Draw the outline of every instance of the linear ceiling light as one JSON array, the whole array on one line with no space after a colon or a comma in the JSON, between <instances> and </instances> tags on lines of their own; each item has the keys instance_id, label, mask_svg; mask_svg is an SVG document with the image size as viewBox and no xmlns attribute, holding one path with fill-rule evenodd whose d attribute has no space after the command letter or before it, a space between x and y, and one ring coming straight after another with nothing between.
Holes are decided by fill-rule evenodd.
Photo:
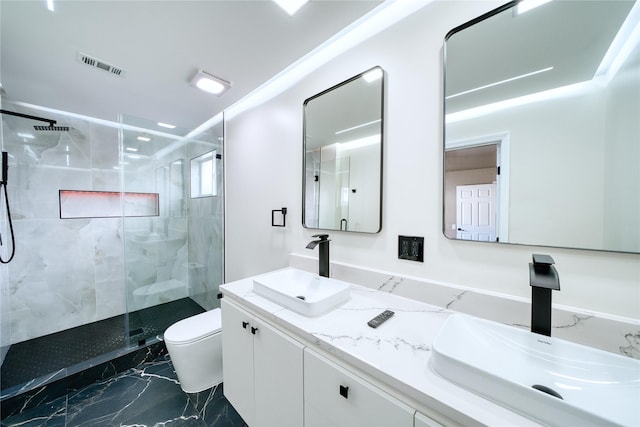
<instances>
[{"instance_id":1,"label":"linear ceiling light","mask_svg":"<svg viewBox=\"0 0 640 427\"><path fill-rule=\"evenodd\" d=\"M636 2L626 18L608 49L599 66L593 78L605 77L605 85L610 82L640 42L640 2Z\"/></svg>"},{"instance_id":2,"label":"linear ceiling light","mask_svg":"<svg viewBox=\"0 0 640 427\"><path fill-rule=\"evenodd\" d=\"M157 122L157 125L161 127L169 129L173 129L177 127L174 125L169 124L161 122Z\"/></svg>"},{"instance_id":3,"label":"linear ceiling light","mask_svg":"<svg viewBox=\"0 0 640 427\"><path fill-rule=\"evenodd\" d=\"M53 11L54 11L54 4L53 0L47 0L47 6L48 10Z\"/></svg>"},{"instance_id":4,"label":"linear ceiling light","mask_svg":"<svg viewBox=\"0 0 640 427\"><path fill-rule=\"evenodd\" d=\"M346 132L364 127L370 125L381 122L381 119L377 119L377 120L372 121L355 126L341 130L335 132L336 135L338 135Z\"/></svg>"},{"instance_id":5,"label":"linear ceiling light","mask_svg":"<svg viewBox=\"0 0 640 427\"><path fill-rule=\"evenodd\" d=\"M229 120L241 113L264 103L280 94L300 81L301 79L354 46L389 27L404 18L435 1L436 0L399 0L397 1L385 1L368 13L351 24L269 80L229 107L224 112L225 120ZM192 131L196 133L211 126L216 116Z\"/></svg>"},{"instance_id":6,"label":"linear ceiling light","mask_svg":"<svg viewBox=\"0 0 640 427\"><path fill-rule=\"evenodd\" d=\"M219 96L225 92L231 87L231 83L225 80L211 74L203 70L199 70L196 74L191 81L191 85L205 91Z\"/></svg>"},{"instance_id":7,"label":"linear ceiling light","mask_svg":"<svg viewBox=\"0 0 640 427\"><path fill-rule=\"evenodd\" d=\"M449 99L478 91L491 87L492 87L513 81L531 76L552 70L555 67L548 67L543 69L524 74L500 81L485 85L472 89L447 96L445 99Z\"/></svg>"},{"instance_id":8,"label":"linear ceiling light","mask_svg":"<svg viewBox=\"0 0 640 427\"><path fill-rule=\"evenodd\" d=\"M302 6L308 2L308 0L275 0L273 1L284 10L292 17Z\"/></svg>"},{"instance_id":9,"label":"linear ceiling light","mask_svg":"<svg viewBox=\"0 0 640 427\"><path fill-rule=\"evenodd\" d=\"M548 100L583 95L594 91L598 89L599 85L594 83L591 79L583 82L573 84L531 94L509 99L453 113L446 114L444 123L449 124L482 116L510 108Z\"/></svg>"}]
</instances>

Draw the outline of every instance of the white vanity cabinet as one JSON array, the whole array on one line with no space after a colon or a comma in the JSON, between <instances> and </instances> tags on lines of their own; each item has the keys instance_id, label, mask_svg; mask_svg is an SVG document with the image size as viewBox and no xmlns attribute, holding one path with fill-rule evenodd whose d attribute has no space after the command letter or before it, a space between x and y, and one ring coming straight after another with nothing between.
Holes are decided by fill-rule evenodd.
<instances>
[{"instance_id":1,"label":"white vanity cabinet","mask_svg":"<svg viewBox=\"0 0 640 427\"><path fill-rule=\"evenodd\" d=\"M222 329L224 394L248 425L253 427L268 426L292 426L299 427L303 425L303 345L250 314L228 299L222 299Z\"/></svg>"},{"instance_id":2,"label":"white vanity cabinet","mask_svg":"<svg viewBox=\"0 0 640 427\"><path fill-rule=\"evenodd\" d=\"M314 351L307 348L304 352L304 404L305 412L304 427L311 427L348 426L379 427L413 427L415 410L377 387L367 382L344 368L322 356Z\"/></svg>"}]
</instances>

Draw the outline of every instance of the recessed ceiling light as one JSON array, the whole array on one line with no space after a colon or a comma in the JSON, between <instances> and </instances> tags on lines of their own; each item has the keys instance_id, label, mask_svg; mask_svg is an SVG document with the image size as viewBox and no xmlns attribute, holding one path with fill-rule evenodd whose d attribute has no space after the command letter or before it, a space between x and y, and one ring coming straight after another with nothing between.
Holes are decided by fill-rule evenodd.
<instances>
[{"instance_id":1,"label":"recessed ceiling light","mask_svg":"<svg viewBox=\"0 0 640 427\"><path fill-rule=\"evenodd\" d=\"M284 10L291 16L293 16L304 4L308 2L308 0L275 0L273 1Z\"/></svg>"},{"instance_id":2,"label":"recessed ceiling light","mask_svg":"<svg viewBox=\"0 0 640 427\"><path fill-rule=\"evenodd\" d=\"M142 136L138 136L137 139L138 140L145 142L147 142L151 140L151 138L150 137Z\"/></svg>"},{"instance_id":3,"label":"recessed ceiling light","mask_svg":"<svg viewBox=\"0 0 640 427\"><path fill-rule=\"evenodd\" d=\"M23 133L17 133L17 136L28 139L35 139L35 136L33 134Z\"/></svg>"},{"instance_id":4,"label":"recessed ceiling light","mask_svg":"<svg viewBox=\"0 0 640 427\"><path fill-rule=\"evenodd\" d=\"M158 126L170 129L173 129L177 127L174 125L169 124L161 122L158 122L157 124Z\"/></svg>"},{"instance_id":5,"label":"recessed ceiling light","mask_svg":"<svg viewBox=\"0 0 640 427\"><path fill-rule=\"evenodd\" d=\"M190 84L204 91L218 95L220 95L231 87L231 83L213 75L203 70L199 70L197 74L193 78Z\"/></svg>"},{"instance_id":6,"label":"recessed ceiling light","mask_svg":"<svg viewBox=\"0 0 640 427\"><path fill-rule=\"evenodd\" d=\"M126 149L127 151L136 152L138 151L138 148L131 147L127 147Z\"/></svg>"},{"instance_id":7,"label":"recessed ceiling light","mask_svg":"<svg viewBox=\"0 0 640 427\"><path fill-rule=\"evenodd\" d=\"M47 0L47 6L48 10L53 11L54 11L54 5L53 0Z\"/></svg>"}]
</instances>

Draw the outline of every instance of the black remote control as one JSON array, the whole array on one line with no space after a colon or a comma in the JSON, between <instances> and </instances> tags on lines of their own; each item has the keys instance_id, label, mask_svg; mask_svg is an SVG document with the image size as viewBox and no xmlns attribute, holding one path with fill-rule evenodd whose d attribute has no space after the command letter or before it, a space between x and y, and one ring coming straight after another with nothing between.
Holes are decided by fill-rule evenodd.
<instances>
[{"instance_id":1,"label":"black remote control","mask_svg":"<svg viewBox=\"0 0 640 427\"><path fill-rule=\"evenodd\" d=\"M379 326L387 320L394 315L394 312L389 310L385 310L385 311L381 313L372 319L368 322L368 325L373 328L377 328Z\"/></svg>"}]
</instances>

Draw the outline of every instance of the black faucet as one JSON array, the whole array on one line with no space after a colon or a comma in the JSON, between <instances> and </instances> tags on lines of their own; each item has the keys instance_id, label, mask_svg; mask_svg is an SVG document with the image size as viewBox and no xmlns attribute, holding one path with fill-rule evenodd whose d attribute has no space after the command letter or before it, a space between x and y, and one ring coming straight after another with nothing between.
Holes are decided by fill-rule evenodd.
<instances>
[{"instance_id":1,"label":"black faucet","mask_svg":"<svg viewBox=\"0 0 640 427\"><path fill-rule=\"evenodd\" d=\"M530 285L532 289L531 318L531 332L551 336L552 290L560 290L559 277L557 271L553 265L555 262L551 256L538 254L532 254L533 263L529 263Z\"/></svg>"},{"instance_id":2,"label":"black faucet","mask_svg":"<svg viewBox=\"0 0 640 427\"><path fill-rule=\"evenodd\" d=\"M314 249L318 245L320 245L319 252L319 276L329 277L329 244L330 240L328 239L329 235L327 234L318 234L311 237L318 237L320 240L315 240L308 243L306 248L310 249Z\"/></svg>"}]
</instances>

